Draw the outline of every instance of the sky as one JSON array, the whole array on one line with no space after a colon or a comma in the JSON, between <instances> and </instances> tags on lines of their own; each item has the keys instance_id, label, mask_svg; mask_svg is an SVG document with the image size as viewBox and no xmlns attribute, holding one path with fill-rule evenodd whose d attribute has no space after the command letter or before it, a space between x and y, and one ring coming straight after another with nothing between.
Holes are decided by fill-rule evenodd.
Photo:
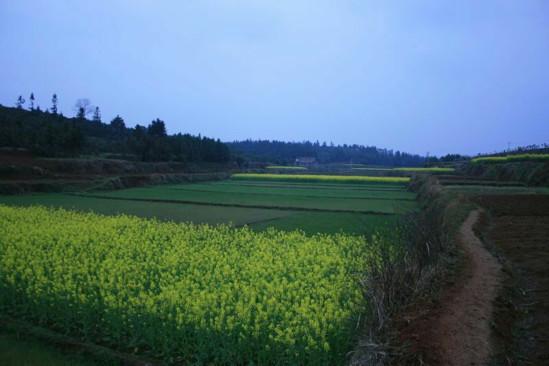
<instances>
[{"instance_id":1,"label":"sky","mask_svg":"<svg viewBox=\"0 0 549 366\"><path fill-rule=\"evenodd\" d=\"M169 133L193 133L230 141L251 138L372 145L414 153L437 155L449 153L477 154L530 144L549 143L549 0L397 0L317 0L311 1L289 0L266 1L220 0L109 0L83 1L65 0L0 0L0 104L13 106L18 95L34 94L40 107L49 108L52 93L57 93L61 112L73 116L76 99L87 98L101 109L104 122L120 114L129 126L148 123L157 117L165 120Z\"/></svg>"}]
</instances>

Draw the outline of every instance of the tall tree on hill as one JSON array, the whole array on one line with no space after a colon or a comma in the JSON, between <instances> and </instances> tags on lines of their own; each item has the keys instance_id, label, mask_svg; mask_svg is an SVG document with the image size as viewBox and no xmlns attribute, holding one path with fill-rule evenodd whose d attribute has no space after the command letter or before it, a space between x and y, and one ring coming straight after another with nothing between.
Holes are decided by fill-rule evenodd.
<instances>
[{"instance_id":1,"label":"tall tree on hill","mask_svg":"<svg viewBox=\"0 0 549 366\"><path fill-rule=\"evenodd\" d=\"M96 106L94 112L93 116L92 121L96 123L101 123L101 114L100 110L98 106Z\"/></svg>"},{"instance_id":2,"label":"tall tree on hill","mask_svg":"<svg viewBox=\"0 0 549 366\"><path fill-rule=\"evenodd\" d=\"M150 125L148 126L147 131L150 136L164 137L167 136L167 133L164 121L161 120L157 118L157 119L152 121Z\"/></svg>"},{"instance_id":3,"label":"tall tree on hill","mask_svg":"<svg viewBox=\"0 0 549 366\"><path fill-rule=\"evenodd\" d=\"M30 98L30 109L31 111L34 110L34 104L35 98L33 92L31 92L30 96L29 100Z\"/></svg>"},{"instance_id":4,"label":"tall tree on hill","mask_svg":"<svg viewBox=\"0 0 549 366\"><path fill-rule=\"evenodd\" d=\"M118 138L122 137L127 134L126 133L126 128L125 123L123 118L118 115L116 117L112 119L109 125L113 135Z\"/></svg>"},{"instance_id":5,"label":"tall tree on hill","mask_svg":"<svg viewBox=\"0 0 549 366\"><path fill-rule=\"evenodd\" d=\"M83 99L78 99L75 104L76 116L76 118L81 119L86 119L87 115L89 115L92 111L92 107L89 99Z\"/></svg>"},{"instance_id":6,"label":"tall tree on hill","mask_svg":"<svg viewBox=\"0 0 549 366\"><path fill-rule=\"evenodd\" d=\"M52 104L51 111L53 114L57 114L58 113L57 102L58 104L58 99L57 94L54 93L51 100Z\"/></svg>"},{"instance_id":7,"label":"tall tree on hill","mask_svg":"<svg viewBox=\"0 0 549 366\"><path fill-rule=\"evenodd\" d=\"M18 109L22 109L25 102L25 99L20 95L17 100L16 102L16 106Z\"/></svg>"}]
</instances>

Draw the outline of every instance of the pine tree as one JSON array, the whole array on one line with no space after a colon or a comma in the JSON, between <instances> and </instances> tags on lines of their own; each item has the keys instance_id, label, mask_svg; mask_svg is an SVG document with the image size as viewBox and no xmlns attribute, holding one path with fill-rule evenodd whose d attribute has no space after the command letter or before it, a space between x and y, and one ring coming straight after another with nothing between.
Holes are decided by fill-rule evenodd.
<instances>
[{"instance_id":1,"label":"pine tree","mask_svg":"<svg viewBox=\"0 0 549 366\"><path fill-rule=\"evenodd\" d=\"M82 107L78 107L77 110L76 118L79 119L85 119L86 115L85 110L86 109Z\"/></svg>"},{"instance_id":2,"label":"pine tree","mask_svg":"<svg viewBox=\"0 0 549 366\"><path fill-rule=\"evenodd\" d=\"M76 118L81 120L86 119L86 116L92 112L92 107L90 101L87 99L78 99L75 105L76 114Z\"/></svg>"},{"instance_id":3,"label":"pine tree","mask_svg":"<svg viewBox=\"0 0 549 366\"><path fill-rule=\"evenodd\" d=\"M99 107L96 106L94 112L93 116L92 121L96 123L101 123L101 115Z\"/></svg>"},{"instance_id":4,"label":"pine tree","mask_svg":"<svg viewBox=\"0 0 549 366\"><path fill-rule=\"evenodd\" d=\"M17 100L16 105L16 106L18 109L22 109L25 102L25 99L20 95Z\"/></svg>"},{"instance_id":5,"label":"pine tree","mask_svg":"<svg viewBox=\"0 0 549 366\"><path fill-rule=\"evenodd\" d=\"M34 110L34 104L35 98L33 93L31 91L30 98L30 109L31 111Z\"/></svg>"},{"instance_id":6,"label":"pine tree","mask_svg":"<svg viewBox=\"0 0 549 366\"><path fill-rule=\"evenodd\" d=\"M57 106L58 100L58 99L56 94L53 94L52 99L52 104L51 111L53 114L57 114L58 110Z\"/></svg>"},{"instance_id":7,"label":"pine tree","mask_svg":"<svg viewBox=\"0 0 549 366\"><path fill-rule=\"evenodd\" d=\"M153 120L147 129L149 135L154 136L163 137L167 136L166 128L165 125L164 121L161 120L157 118L156 120Z\"/></svg>"}]
</instances>

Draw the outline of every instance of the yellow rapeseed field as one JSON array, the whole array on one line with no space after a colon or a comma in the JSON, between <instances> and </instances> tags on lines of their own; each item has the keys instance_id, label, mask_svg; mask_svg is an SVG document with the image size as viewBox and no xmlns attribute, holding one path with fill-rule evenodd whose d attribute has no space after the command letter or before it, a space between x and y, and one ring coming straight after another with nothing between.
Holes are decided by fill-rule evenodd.
<instances>
[{"instance_id":1,"label":"yellow rapeseed field","mask_svg":"<svg viewBox=\"0 0 549 366\"><path fill-rule=\"evenodd\" d=\"M340 364L350 349L358 318L367 306L357 279L363 274L365 261L370 252L363 238L339 234L307 236L299 232L282 232L271 230L261 233L221 226L166 223L127 216L110 217L41 207L19 208L0 206L0 312L29 320L84 339L129 351L135 351L159 357L169 362L231 364Z\"/></svg>"},{"instance_id":2,"label":"yellow rapeseed field","mask_svg":"<svg viewBox=\"0 0 549 366\"><path fill-rule=\"evenodd\" d=\"M242 180L256 180L298 182L313 182L336 183L353 183L357 184L366 183L406 183L410 181L410 177L368 176L336 175L297 174L280 174L258 173L239 173L231 175L231 179Z\"/></svg>"},{"instance_id":3,"label":"yellow rapeseed field","mask_svg":"<svg viewBox=\"0 0 549 366\"><path fill-rule=\"evenodd\" d=\"M549 161L549 154L537 153L527 153L523 154L519 154L500 156L489 156L473 158L471 161L473 163L507 163L527 161L535 161L542 162Z\"/></svg>"}]
</instances>

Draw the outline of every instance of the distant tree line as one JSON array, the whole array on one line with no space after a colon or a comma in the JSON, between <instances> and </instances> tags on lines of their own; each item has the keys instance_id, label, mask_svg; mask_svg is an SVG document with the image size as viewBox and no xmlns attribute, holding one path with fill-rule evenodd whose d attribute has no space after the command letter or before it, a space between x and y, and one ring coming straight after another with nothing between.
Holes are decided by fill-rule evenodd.
<instances>
[{"instance_id":1,"label":"distant tree line","mask_svg":"<svg viewBox=\"0 0 549 366\"><path fill-rule=\"evenodd\" d=\"M513 148L509 148L502 151L484 154L478 154L477 157L488 156L497 156L514 155L527 153L538 154L549 154L549 143L543 143L541 144L533 144L524 146L520 146Z\"/></svg>"},{"instance_id":2,"label":"distant tree line","mask_svg":"<svg viewBox=\"0 0 549 366\"><path fill-rule=\"evenodd\" d=\"M431 166L442 165L444 165L440 163L446 163L459 162L466 161L470 160L470 157L465 155L457 154L449 154L442 156L438 157L434 156L428 157L425 163L425 165Z\"/></svg>"},{"instance_id":3,"label":"distant tree line","mask_svg":"<svg viewBox=\"0 0 549 366\"><path fill-rule=\"evenodd\" d=\"M379 165L388 166L421 166L426 162L426 158L422 156L393 150L379 148L374 146L352 145L338 145L316 142L288 142L264 140L246 140L227 143L233 154L241 159L259 162L267 162L279 164L293 164L298 157L310 157L315 158L318 163L345 163Z\"/></svg>"},{"instance_id":4,"label":"distant tree line","mask_svg":"<svg viewBox=\"0 0 549 366\"><path fill-rule=\"evenodd\" d=\"M76 117L68 118L59 113L57 94L52 95L51 107L43 111L35 103L34 94L30 94L29 110L24 108L25 100L21 95L16 101L15 108L0 106L0 147L25 148L40 156L44 156L115 155L135 160L148 161L211 162L227 162L231 158L229 148L219 140L187 134L168 135L164 121L156 119L146 126L137 125L133 128L127 127L123 118L118 116L108 123L102 123L100 108L95 107L86 99L79 99L75 106ZM87 118L91 115L92 119Z\"/></svg>"}]
</instances>

